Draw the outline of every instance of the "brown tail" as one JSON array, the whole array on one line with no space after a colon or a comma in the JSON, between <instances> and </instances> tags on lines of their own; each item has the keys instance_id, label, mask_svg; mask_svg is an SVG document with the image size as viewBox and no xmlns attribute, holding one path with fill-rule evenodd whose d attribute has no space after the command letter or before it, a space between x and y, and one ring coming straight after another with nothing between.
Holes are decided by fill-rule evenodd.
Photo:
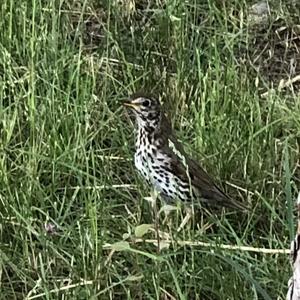
<instances>
[{"instance_id":1,"label":"brown tail","mask_svg":"<svg viewBox=\"0 0 300 300\"><path fill-rule=\"evenodd\" d=\"M227 200L229 200L224 203L224 207L226 207L241 210L239 211L245 212L249 211L249 207L243 203L240 202L228 197L227 195Z\"/></svg>"}]
</instances>

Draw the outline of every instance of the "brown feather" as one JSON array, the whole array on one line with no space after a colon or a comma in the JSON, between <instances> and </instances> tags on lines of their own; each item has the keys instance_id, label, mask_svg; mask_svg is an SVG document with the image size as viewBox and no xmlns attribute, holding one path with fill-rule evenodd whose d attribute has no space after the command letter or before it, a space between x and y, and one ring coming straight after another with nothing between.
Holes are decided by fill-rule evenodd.
<instances>
[{"instance_id":1,"label":"brown feather","mask_svg":"<svg viewBox=\"0 0 300 300\"><path fill-rule=\"evenodd\" d=\"M186 154L183 147L174 134L170 123L164 114L162 112L161 119L161 126L159 126L159 132L156 134L161 137L163 150L171 156L171 164L172 172L178 176L182 180L188 183L190 182L199 197L204 201L212 205L221 205L226 207L235 208L242 210L247 210L247 207L243 204L234 200L227 195L216 185L214 181L200 165ZM186 167L181 159L174 152L169 145L169 140L173 143L178 152L183 156L186 164Z\"/></svg>"}]
</instances>

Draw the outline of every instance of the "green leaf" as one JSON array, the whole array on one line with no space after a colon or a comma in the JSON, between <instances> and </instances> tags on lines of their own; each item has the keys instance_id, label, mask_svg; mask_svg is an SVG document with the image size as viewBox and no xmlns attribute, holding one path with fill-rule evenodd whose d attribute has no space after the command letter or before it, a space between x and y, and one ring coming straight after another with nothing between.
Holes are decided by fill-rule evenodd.
<instances>
[{"instance_id":1,"label":"green leaf","mask_svg":"<svg viewBox=\"0 0 300 300\"><path fill-rule=\"evenodd\" d=\"M122 236L123 240L125 240L129 238L130 237L130 233L126 232L128 233L124 233Z\"/></svg>"},{"instance_id":2,"label":"green leaf","mask_svg":"<svg viewBox=\"0 0 300 300\"><path fill-rule=\"evenodd\" d=\"M142 225L138 225L135 229L135 236L139 238L143 237L147 232L148 234L149 229L150 229L154 226L151 224L140 224Z\"/></svg>"},{"instance_id":3,"label":"green leaf","mask_svg":"<svg viewBox=\"0 0 300 300\"><path fill-rule=\"evenodd\" d=\"M142 275L131 275L126 278L126 281L139 281L145 277L141 274Z\"/></svg>"},{"instance_id":4,"label":"green leaf","mask_svg":"<svg viewBox=\"0 0 300 300\"><path fill-rule=\"evenodd\" d=\"M117 251L123 251L130 250L130 244L126 241L120 241L118 242L117 242L111 245L111 249Z\"/></svg>"}]
</instances>

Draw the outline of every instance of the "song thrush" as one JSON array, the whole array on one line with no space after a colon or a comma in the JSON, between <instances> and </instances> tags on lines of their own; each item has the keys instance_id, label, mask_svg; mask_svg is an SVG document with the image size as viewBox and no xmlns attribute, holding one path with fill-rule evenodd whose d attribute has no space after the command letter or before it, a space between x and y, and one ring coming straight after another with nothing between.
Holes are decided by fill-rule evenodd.
<instances>
[{"instance_id":1,"label":"song thrush","mask_svg":"<svg viewBox=\"0 0 300 300\"><path fill-rule=\"evenodd\" d=\"M124 102L125 106L130 108L134 113L137 125L136 147L135 158L135 166L149 184L153 186L164 199L169 200L179 200L187 202L198 199L210 205L228 207L245 210L246 206L228 197L215 183L212 179L197 162L189 157L185 152L182 146L176 138L172 130L171 125L161 108L159 101L151 97L136 94L130 97L128 101Z\"/></svg>"}]
</instances>

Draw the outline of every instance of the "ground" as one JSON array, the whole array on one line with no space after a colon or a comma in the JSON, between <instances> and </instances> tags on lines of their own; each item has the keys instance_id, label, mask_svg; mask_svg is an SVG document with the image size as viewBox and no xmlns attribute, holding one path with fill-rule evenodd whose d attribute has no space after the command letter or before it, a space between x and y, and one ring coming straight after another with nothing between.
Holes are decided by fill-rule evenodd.
<instances>
[{"instance_id":1,"label":"ground","mask_svg":"<svg viewBox=\"0 0 300 300\"><path fill-rule=\"evenodd\" d=\"M300 131L299 70L299 4L295 1L270 1L270 8L262 18L253 18L251 7L256 2L244 1L114 0L108 1L84 0L14 1L3 0L0 15L1 30L0 35L0 218L0 258L0 299L285 299L287 283L291 273L288 254L282 254L280 250L288 248L296 230L294 202L300 183L299 152ZM231 196L248 204L251 208L248 213L196 210L191 222L178 232L178 228L185 214L184 208L171 212L167 220L154 218L150 203L144 198L150 196L150 189L137 174L133 164L134 142L133 125L120 103L136 90L144 90L159 97L186 151L199 160L204 167ZM161 230L160 251L157 247L156 230ZM265 253L261 248L272 249L273 253Z\"/></svg>"}]
</instances>

